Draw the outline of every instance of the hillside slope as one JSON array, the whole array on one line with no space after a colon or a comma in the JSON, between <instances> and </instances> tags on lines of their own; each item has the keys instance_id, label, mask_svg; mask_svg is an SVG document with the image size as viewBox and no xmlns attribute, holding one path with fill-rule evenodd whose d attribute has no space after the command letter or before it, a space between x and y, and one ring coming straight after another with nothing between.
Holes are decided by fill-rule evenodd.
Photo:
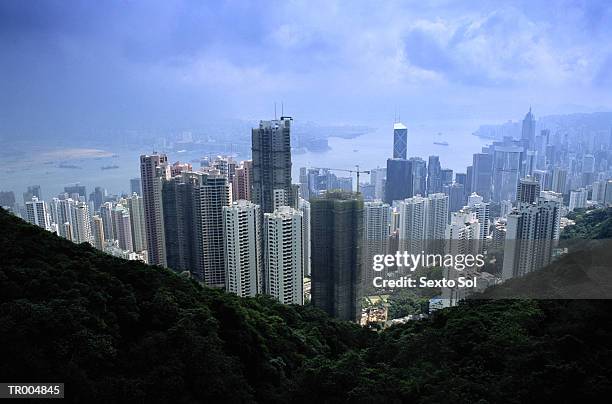
<instances>
[{"instance_id":1,"label":"hillside slope","mask_svg":"<svg viewBox=\"0 0 612 404\"><path fill-rule=\"evenodd\" d=\"M205 288L168 270L114 258L85 245L76 245L2 212L0 216L0 343L0 381L45 380L67 383L67 396L82 401L162 401L171 402L218 401L285 401L296 372L306 359L321 355L332 359L348 350L365 346L372 334L353 324L331 320L322 313L309 307L294 308L278 304L267 298L243 299L215 290Z\"/></svg>"},{"instance_id":2,"label":"hillside slope","mask_svg":"<svg viewBox=\"0 0 612 404\"><path fill-rule=\"evenodd\" d=\"M377 334L348 323L334 321L311 307L284 307L266 298L243 299L218 291L204 288L165 269L112 258L84 245L75 245L0 211L0 358L0 381L54 381L66 383L66 396L70 401L91 402L314 402L380 401L397 402L577 402L602 401L612 394L612 304L608 301L580 301L486 300L468 301L455 308L441 311L430 320L400 325Z\"/></svg>"}]
</instances>

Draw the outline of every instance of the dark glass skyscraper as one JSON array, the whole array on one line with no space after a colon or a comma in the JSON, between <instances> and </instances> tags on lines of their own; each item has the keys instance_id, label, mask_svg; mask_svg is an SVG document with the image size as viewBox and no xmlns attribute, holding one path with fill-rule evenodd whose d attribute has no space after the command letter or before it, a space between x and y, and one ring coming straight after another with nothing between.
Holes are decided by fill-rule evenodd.
<instances>
[{"instance_id":1,"label":"dark glass skyscraper","mask_svg":"<svg viewBox=\"0 0 612 404\"><path fill-rule=\"evenodd\" d=\"M274 199L275 191L280 191L285 193L287 205L294 207L295 203L291 185L291 156L290 133L292 118L288 117L281 117L280 120L261 121L259 127L252 130L253 191L252 195L254 203L260 205L262 214L274 212Z\"/></svg>"},{"instance_id":2,"label":"dark glass skyscraper","mask_svg":"<svg viewBox=\"0 0 612 404\"><path fill-rule=\"evenodd\" d=\"M419 194L424 196L426 193L426 187L427 169L426 162L422 159L418 157L411 157L409 160L411 164L412 178L412 194L415 195Z\"/></svg>"},{"instance_id":3,"label":"dark glass skyscraper","mask_svg":"<svg viewBox=\"0 0 612 404\"><path fill-rule=\"evenodd\" d=\"M480 153L473 154L472 177L471 192L474 192L483 197L484 202L490 201L491 197L491 193L493 170L493 158L492 154Z\"/></svg>"},{"instance_id":4,"label":"dark glass skyscraper","mask_svg":"<svg viewBox=\"0 0 612 404\"><path fill-rule=\"evenodd\" d=\"M385 196L384 201L391 205L396 200L401 200L413 196L412 162L410 160L400 159L387 159L387 178L385 188Z\"/></svg>"},{"instance_id":5,"label":"dark glass skyscraper","mask_svg":"<svg viewBox=\"0 0 612 404\"><path fill-rule=\"evenodd\" d=\"M362 264L362 255L364 204L359 194L351 192L339 191L328 191L323 197L311 199L311 245L312 301L314 306L323 310L335 318L352 321L359 321L361 314L360 300L361 296Z\"/></svg>"},{"instance_id":6,"label":"dark glass skyscraper","mask_svg":"<svg viewBox=\"0 0 612 404\"><path fill-rule=\"evenodd\" d=\"M141 179L139 178L134 178L130 179L130 194L136 193L140 196L142 196Z\"/></svg>"},{"instance_id":7,"label":"dark glass skyscraper","mask_svg":"<svg viewBox=\"0 0 612 404\"><path fill-rule=\"evenodd\" d=\"M218 173L184 172L179 175L163 183L163 210L165 237L165 247L168 267L178 271L189 270L196 279L212 287L225 287L225 257L223 241L223 206L230 206L231 200L230 186L226 176Z\"/></svg>"},{"instance_id":8,"label":"dark glass skyscraper","mask_svg":"<svg viewBox=\"0 0 612 404\"><path fill-rule=\"evenodd\" d=\"M427 190L427 194L438 193L442 191L441 166L439 160L439 156L431 155L428 162Z\"/></svg>"},{"instance_id":9,"label":"dark glass skyscraper","mask_svg":"<svg viewBox=\"0 0 612 404\"><path fill-rule=\"evenodd\" d=\"M394 124L394 133L393 154L393 158L403 159L407 159L407 127L401 123L398 122Z\"/></svg>"}]
</instances>

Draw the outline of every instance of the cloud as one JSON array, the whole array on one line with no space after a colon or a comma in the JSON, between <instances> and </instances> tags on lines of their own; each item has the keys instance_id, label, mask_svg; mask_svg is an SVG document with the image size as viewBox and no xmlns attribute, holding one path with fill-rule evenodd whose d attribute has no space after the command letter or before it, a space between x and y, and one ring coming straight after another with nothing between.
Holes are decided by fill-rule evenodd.
<instances>
[{"instance_id":1,"label":"cloud","mask_svg":"<svg viewBox=\"0 0 612 404\"><path fill-rule=\"evenodd\" d=\"M238 117L261 113L263 106L282 99L297 109L294 114L316 120L359 121L363 119L385 119L397 107L405 109L415 119L467 113L509 118L529 104L568 103L612 106L612 42L612 6L607 1L494 1L454 2L442 0L433 2L406 1L362 2L319 1L257 2L230 0L222 2L176 1L90 3L85 1L27 2L0 1L0 42L4 52L0 65L3 80L0 84L0 131L27 128L33 120L42 126L71 124L88 128L110 122L119 125L195 122L222 114Z\"/></svg>"}]
</instances>

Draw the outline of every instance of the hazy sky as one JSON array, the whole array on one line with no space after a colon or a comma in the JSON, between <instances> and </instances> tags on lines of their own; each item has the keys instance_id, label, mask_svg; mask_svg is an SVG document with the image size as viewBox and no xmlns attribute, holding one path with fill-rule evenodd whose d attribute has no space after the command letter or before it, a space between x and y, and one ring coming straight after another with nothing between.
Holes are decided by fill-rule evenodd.
<instances>
[{"instance_id":1,"label":"hazy sky","mask_svg":"<svg viewBox=\"0 0 612 404\"><path fill-rule=\"evenodd\" d=\"M4 1L0 1L0 135L29 134L45 128L80 130L111 127L125 128L187 126L224 118L269 118L273 113L273 102L284 100L287 111L297 119L331 123L359 123L391 121L397 108L406 122L465 119L477 119L483 123L521 118L531 103L537 114L612 109L612 2L608 1L376 1L255 1Z\"/></svg>"}]
</instances>

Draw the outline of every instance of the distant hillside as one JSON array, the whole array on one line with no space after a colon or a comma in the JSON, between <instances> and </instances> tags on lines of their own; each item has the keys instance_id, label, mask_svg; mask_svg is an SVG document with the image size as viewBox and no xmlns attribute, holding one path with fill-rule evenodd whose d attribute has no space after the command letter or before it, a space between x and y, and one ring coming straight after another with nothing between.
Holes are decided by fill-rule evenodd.
<instances>
[{"instance_id":1,"label":"distant hillside","mask_svg":"<svg viewBox=\"0 0 612 404\"><path fill-rule=\"evenodd\" d=\"M510 280L494 288L490 288L483 294L473 298L509 298L586 299L612 299L612 226L612 208L573 212L570 217L575 220L575 224L565 228L561 235L559 249L567 249L568 253L553 261L549 266L524 277Z\"/></svg>"},{"instance_id":2,"label":"distant hillside","mask_svg":"<svg viewBox=\"0 0 612 404\"><path fill-rule=\"evenodd\" d=\"M605 301L468 301L455 308L442 310L430 320L413 322L377 334L349 323L334 321L313 308L281 306L267 298L243 299L218 291L204 288L165 269L112 258L84 245L77 246L0 211L0 358L0 381L53 381L66 383L66 399L81 402L168 402L179 403L210 402L387 402L456 403L585 402L602 401L612 393L612 382L608 372L612 365L612 303Z\"/></svg>"}]
</instances>

